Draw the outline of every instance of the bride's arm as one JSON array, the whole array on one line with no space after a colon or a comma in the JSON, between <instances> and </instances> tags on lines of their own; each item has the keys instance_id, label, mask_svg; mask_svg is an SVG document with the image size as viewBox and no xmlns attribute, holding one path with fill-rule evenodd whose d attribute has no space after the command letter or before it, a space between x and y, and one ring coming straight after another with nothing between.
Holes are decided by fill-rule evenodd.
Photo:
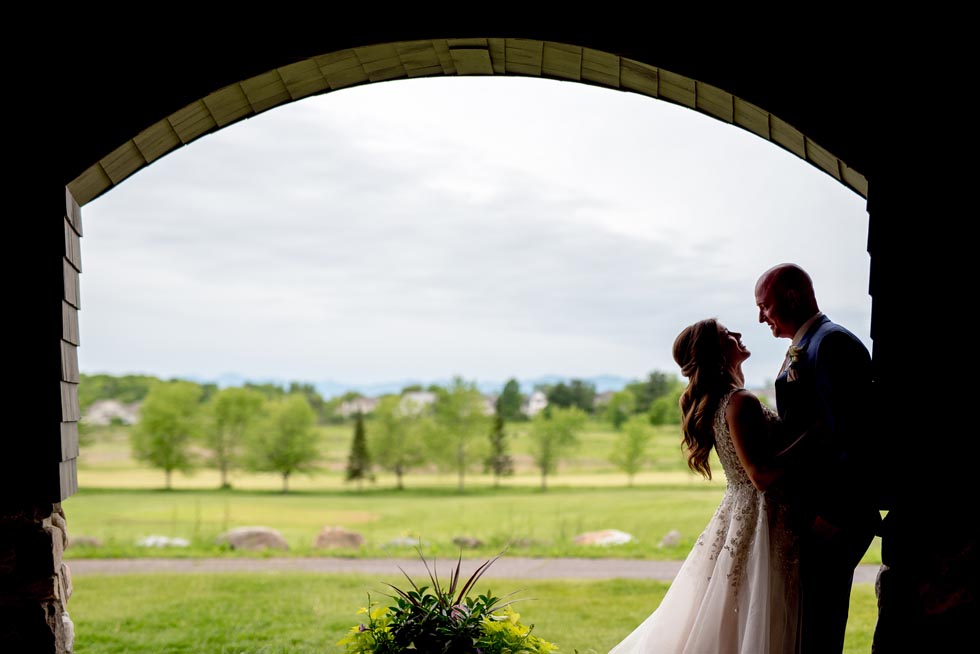
<instances>
[{"instance_id":1,"label":"bride's arm","mask_svg":"<svg viewBox=\"0 0 980 654\"><path fill-rule=\"evenodd\" d=\"M726 420L734 447L741 463L753 485L760 490L766 490L783 475L784 469L780 466L776 465L772 457L765 454L765 444L768 427L761 404L757 397L744 389L733 394L726 409Z\"/></svg>"}]
</instances>

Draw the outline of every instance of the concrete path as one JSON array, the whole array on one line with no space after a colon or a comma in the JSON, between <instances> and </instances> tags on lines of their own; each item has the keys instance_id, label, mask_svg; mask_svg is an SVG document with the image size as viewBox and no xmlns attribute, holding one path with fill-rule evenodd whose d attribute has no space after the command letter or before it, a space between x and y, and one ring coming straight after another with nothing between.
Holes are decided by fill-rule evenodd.
<instances>
[{"instance_id":1,"label":"concrete path","mask_svg":"<svg viewBox=\"0 0 980 654\"><path fill-rule=\"evenodd\" d=\"M156 558L124 559L71 559L66 557L72 576L91 574L204 573L283 571L317 573L359 573L383 577L383 581L394 583L404 578L399 567L415 579L427 576L426 570L418 558L365 559L331 558L255 558L160 559ZM673 580L682 562L614 559L540 558L503 557L492 564L485 574L484 578L589 579L608 579L615 578ZM854 583L874 583L878 570L878 565L860 565L855 574ZM436 572L444 579L456 563L455 559L436 559ZM464 559L461 568L463 578L467 577L487 559Z\"/></svg>"}]
</instances>

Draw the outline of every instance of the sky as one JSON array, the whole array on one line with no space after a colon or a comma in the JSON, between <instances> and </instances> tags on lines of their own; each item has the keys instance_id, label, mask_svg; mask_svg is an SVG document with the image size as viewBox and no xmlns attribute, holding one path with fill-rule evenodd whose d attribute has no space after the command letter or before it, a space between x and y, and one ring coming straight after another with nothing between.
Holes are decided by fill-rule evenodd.
<instances>
[{"instance_id":1,"label":"sky","mask_svg":"<svg viewBox=\"0 0 980 654\"><path fill-rule=\"evenodd\" d=\"M760 323L752 292L761 271L788 260L809 270L822 310L871 345L866 200L818 169L754 134L682 107L633 93L537 78L462 77L403 80L360 86L302 100L242 121L172 152L83 207L79 362L83 373L140 374L208 380L230 374L254 381L289 380L363 385L410 379L427 383L456 376L483 383L554 375L571 379L610 375L639 380L653 371L679 374L670 350L677 333L695 321L712 316L741 335L752 355L743 366L749 388L770 384L789 344Z\"/></svg>"}]
</instances>

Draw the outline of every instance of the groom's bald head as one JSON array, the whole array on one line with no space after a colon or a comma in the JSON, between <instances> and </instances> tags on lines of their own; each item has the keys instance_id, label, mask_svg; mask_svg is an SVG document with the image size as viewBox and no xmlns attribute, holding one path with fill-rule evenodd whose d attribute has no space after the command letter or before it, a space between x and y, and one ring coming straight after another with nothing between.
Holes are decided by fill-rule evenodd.
<instances>
[{"instance_id":1,"label":"groom's bald head","mask_svg":"<svg viewBox=\"0 0 980 654\"><path fill-rule=\"evenodd\" d=\"M759 310L759 322L768 324L776 337L792 338L800 327L819 310L810 276L798 265L790 263L783 263L772 267L761 275L756 284L755 291L755 300Z\"/></svg>"}]
</instances>

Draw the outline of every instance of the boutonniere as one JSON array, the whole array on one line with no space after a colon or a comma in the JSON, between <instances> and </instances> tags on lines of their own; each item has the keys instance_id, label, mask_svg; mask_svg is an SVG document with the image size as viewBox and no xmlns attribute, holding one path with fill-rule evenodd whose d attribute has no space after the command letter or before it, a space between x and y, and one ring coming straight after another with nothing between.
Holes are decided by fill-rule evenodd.
<instances>
[{"instance_id":1,"label":"boutonniere","mask_svg":"<svg viewBox=\"0 0 980 654\"><path fill-rule=\"evenodd\" d=\"M802 359L806 349L806 345L800 346L791 345L787 350L788 366L787 376L789 381L793 381L797 379L799 375L798 367Z\"/></svg>"}]
</instances>

